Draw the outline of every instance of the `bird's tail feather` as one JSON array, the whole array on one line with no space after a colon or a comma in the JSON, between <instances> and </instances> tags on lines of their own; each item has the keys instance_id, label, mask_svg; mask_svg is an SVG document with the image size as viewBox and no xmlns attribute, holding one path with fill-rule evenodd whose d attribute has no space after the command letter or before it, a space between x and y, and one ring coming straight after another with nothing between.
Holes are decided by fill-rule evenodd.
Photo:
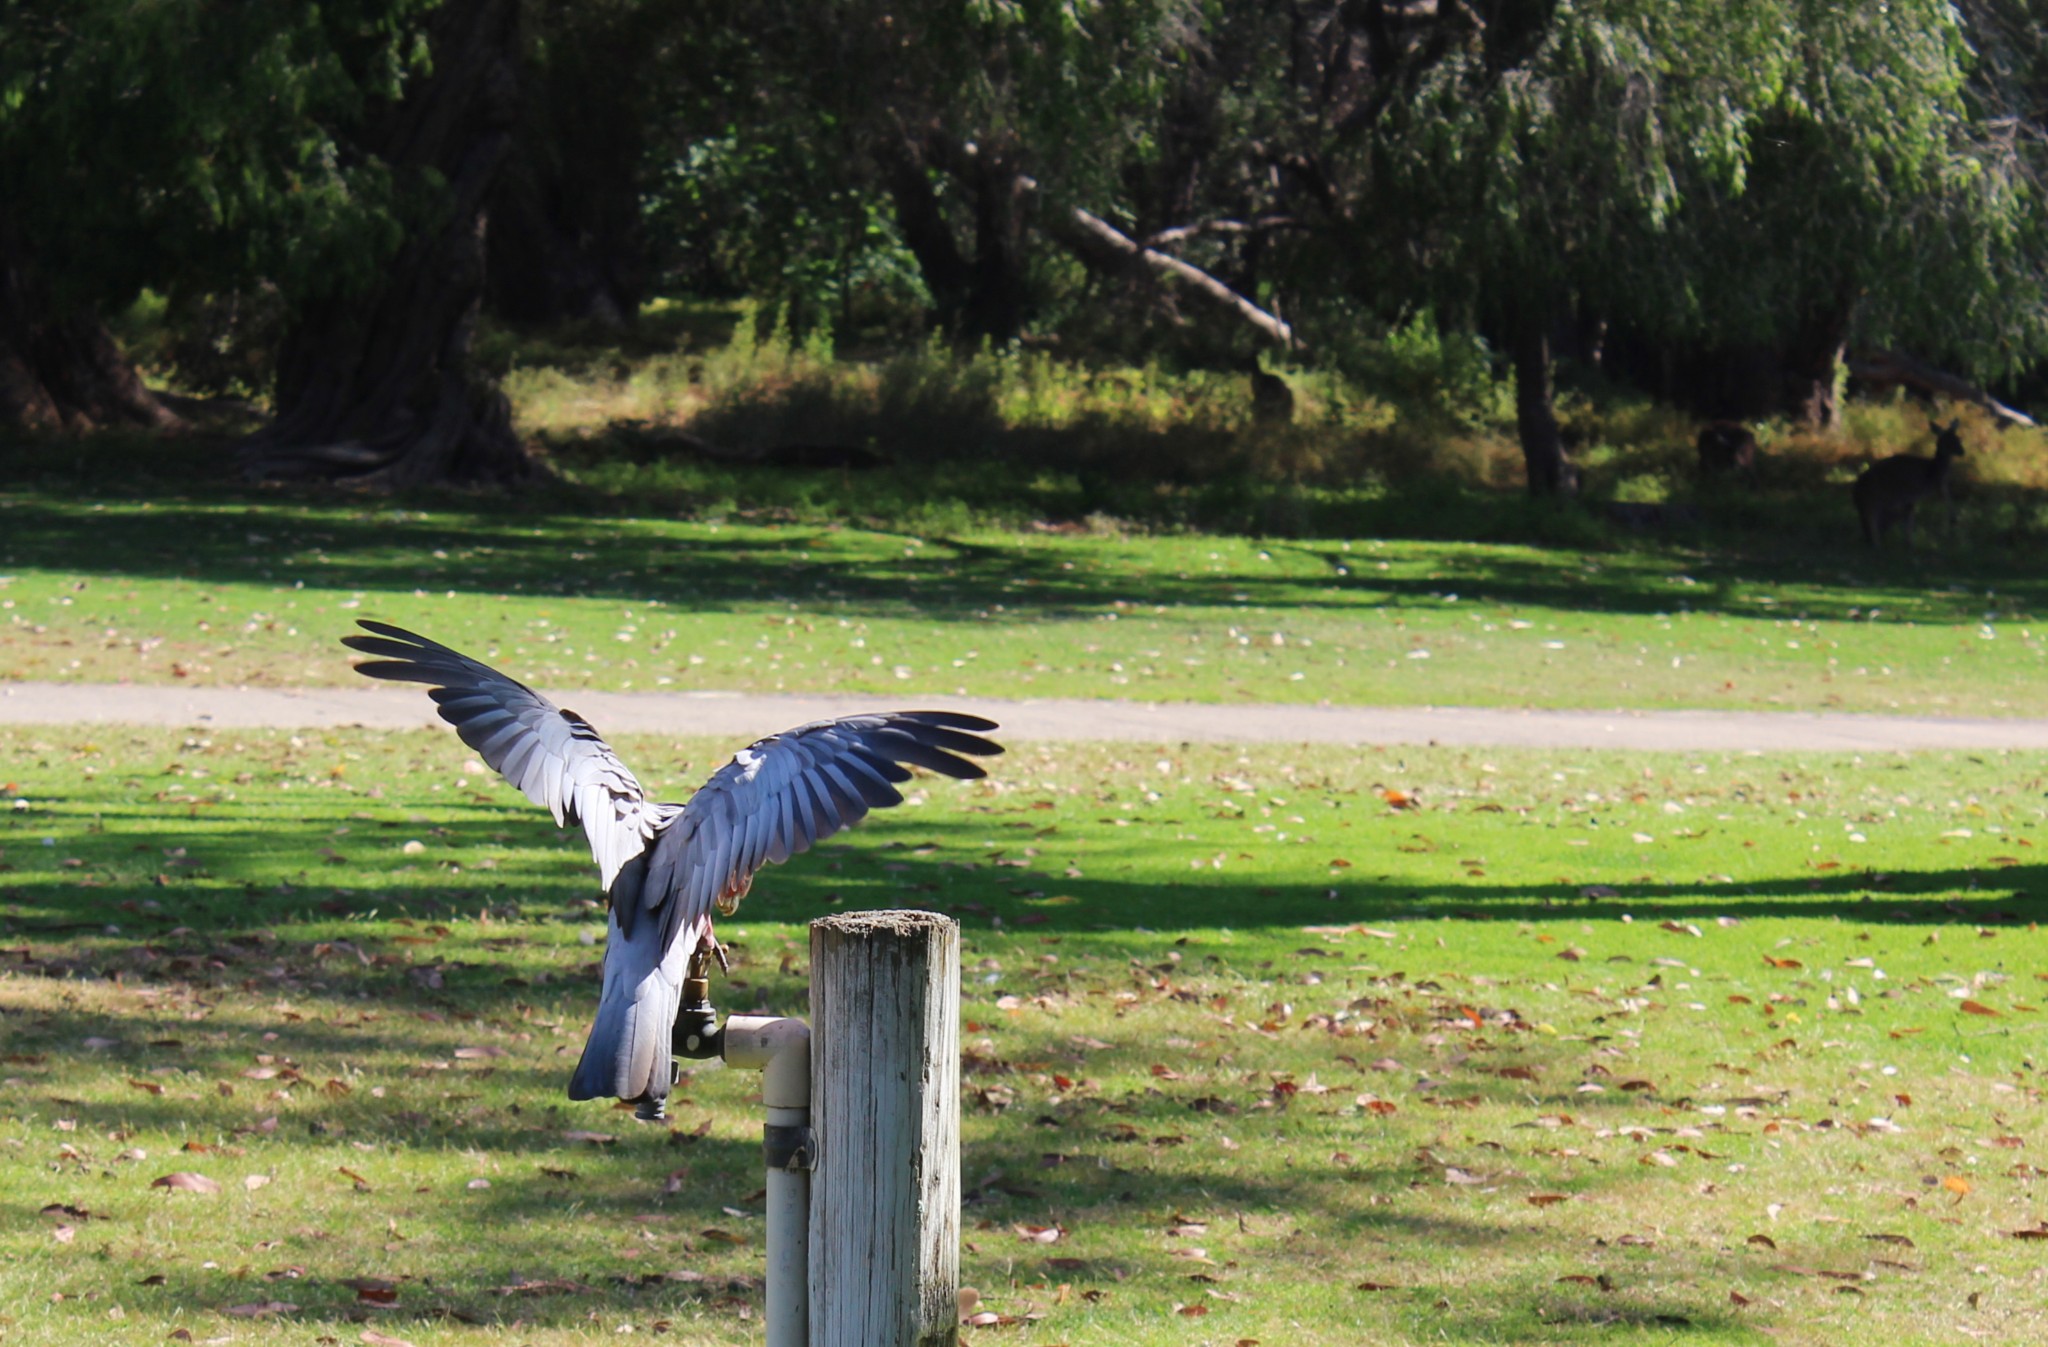
<instances>
[{"instance_id":1,"label":"bird's tail feather","mask_svg":"<svg viewBox=\"0 0 2048 1347\"><path fill-rule=\"evenodd\" d=\"M606 951L603 988L597 1016L569 1086L568 1095L573 1101L613 1096L623 1099L656 1103L665 1099L671 1087L672 1032L679 1006L683 973L698 942L695 931L679 931L674 947L664 952L659 946L659 924L642 921L631 937L622 936L614 922Z\"/></svg>"}]
</instances>

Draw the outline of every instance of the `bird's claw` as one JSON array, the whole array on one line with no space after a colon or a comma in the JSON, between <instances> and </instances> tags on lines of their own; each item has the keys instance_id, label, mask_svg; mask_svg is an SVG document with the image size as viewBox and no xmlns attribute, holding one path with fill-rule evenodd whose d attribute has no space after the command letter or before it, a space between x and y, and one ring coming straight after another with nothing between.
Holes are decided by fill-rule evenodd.
<instances>
[{"instance_id":1,"label":"bird's claw","mask_svg":"<svg viewBox=\"0 0 2048 1347\"><path fill-rule=\"evenodd\" d=\"M703 979L709 981L709 962L713 957L717 960L721 974L729 975L731 964L725 947L713 936L707 933L694 951L686 970L686 979Z\"/></svg>"}]
</instances>

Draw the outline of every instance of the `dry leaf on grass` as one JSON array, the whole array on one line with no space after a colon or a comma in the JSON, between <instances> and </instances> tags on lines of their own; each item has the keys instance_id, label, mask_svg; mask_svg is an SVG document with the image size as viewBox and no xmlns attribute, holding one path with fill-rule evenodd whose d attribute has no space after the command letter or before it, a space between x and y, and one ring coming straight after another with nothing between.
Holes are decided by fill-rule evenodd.
<instances>
[{"instance_id":1,"label":"dry leaf on grass","mask_svg":"<svg viewBox=\"0 0 2048 1347\"><path fill-rule=\"evenodd\" d=\"M153 1180L150 1187L205 1194L213 1194L220 1192L220 1185L215 1181L201 1174L190 1172L173 1172Z\"/></svg>"},{"instance_id":2,"label":"dry leaf on grass","mask_svg":"<svg viewBox=\"0 0 2048 1347\"><path fill-rule=\"evenodd\" d=\"M268 1301L254 1302L224 1308L221 1312L231 1316L249 1318L260 1318L274 1315L296 1313L300 1307L294 1303L272 1300Z\"/></svg>"}]
</instances>

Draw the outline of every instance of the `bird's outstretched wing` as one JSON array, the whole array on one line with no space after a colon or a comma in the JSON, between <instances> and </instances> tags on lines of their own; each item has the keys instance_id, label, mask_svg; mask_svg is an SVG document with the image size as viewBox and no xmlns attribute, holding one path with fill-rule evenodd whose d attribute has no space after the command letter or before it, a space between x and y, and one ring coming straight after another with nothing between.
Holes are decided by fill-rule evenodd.
<instances>
[{"instance_id":1,"label":"bird's outstretched wing","mask_svg":"<svg viewBox=\"0 0 2048 1347\"><path fill-rule=\"evenodd\" d=\"M365 619L358 624L375 635L343 637L343 645L380 658L355 666L368 677L427 684L442 718L455 727L460 737L511 784L551 811L558 825L580 823L600 871L603 888L609 893L622 867L639 855L673 808L648 801L638 780L588 722L500 672L429 639L392 625Z\"/></svg>"},{"instance_id":2,"label":"bird's outstretched wing","mask_svg":"<svg viewBox=\"0 0 2048 1347\"><path fill-rule=\"evenodd\" d=\"M968 757L1001 754L1001 745L968 731L995 730L995 723L979 717L944 711L913 711L852 716L812 723L755 742L710 776L664 833L650 860L642 904L670 930L708 915L716 907L726 910L744 894L762 865L782 862L865 817L870 809L894 806L904 798L895 786L911 778L905 763L958 779L982 778L986 772ZM620 914L629 933L633 917Z\"/></svg>"},{"instance_id":3,"label":"bird's outstretched wing","mask_svg":"<svg viewBox=\"0 0 2048 1347\"><path fill-rule=\"evenodd\" d=\"M607 1095L658 1103L668 1093L670 1037L690 956L709 932L714 908L730 909L765 863L780 862L863 818L869 810L901 803L896 785L911 778L906 763L963 779L982 777L983 769L966 757L1000 754L1000 745L969 732L996 729L992 721L956 713L920 711L856 716L806 725L756 742L712 775L657 838L643 865L634 864L614 892L599 1013L569 1089L572 1100Z\"/></svg>"}]
</instances>

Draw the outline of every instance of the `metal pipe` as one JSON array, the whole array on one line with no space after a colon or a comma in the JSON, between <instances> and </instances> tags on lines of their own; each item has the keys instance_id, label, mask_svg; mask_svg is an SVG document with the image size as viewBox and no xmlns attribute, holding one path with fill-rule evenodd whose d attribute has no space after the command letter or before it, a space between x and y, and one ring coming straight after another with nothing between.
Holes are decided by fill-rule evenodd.
<instances>
[{"instance_id":1,"label":"metal pipe","mask_svg":"<svg viewBox=\"0 0 2048 1347\"><path fill-rule=\"evenodd\" d=\"M767 1121L763 1131L766 1166L766 1347L806 1347L808 1336L808 1268L810 1173L816 1158L816 1141L811 1129L810 1030L804 1021L792 1018L736 1015L728 1017L722 1031L722 1056L730 1066L762 1070Z\"/></svg>"}]
</instances>

